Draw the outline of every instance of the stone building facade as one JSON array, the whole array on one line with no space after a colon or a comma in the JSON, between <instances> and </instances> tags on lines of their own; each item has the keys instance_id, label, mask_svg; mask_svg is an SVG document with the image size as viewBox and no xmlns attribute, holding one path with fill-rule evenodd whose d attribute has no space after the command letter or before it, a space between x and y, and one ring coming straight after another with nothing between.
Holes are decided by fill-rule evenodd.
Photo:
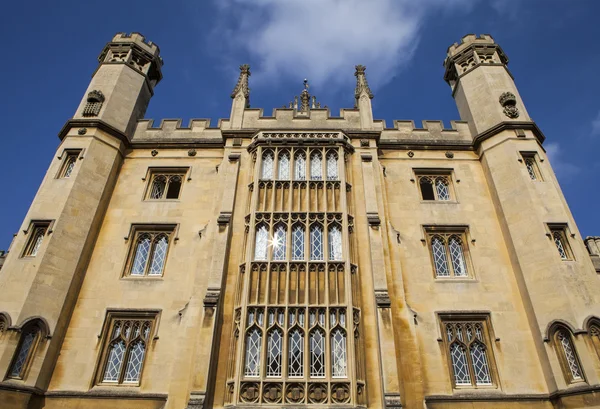
<instances>
[{"instance_id":1,"label":"stone building facade","mask_svg":"<svg viewBox=\"0 0 600 409\"><path fill-rule=\"evenodd\" d=\"M394 121L393 128L373 118L370 90L363 65L356 67L355 106L334 116L304 89L291 104L268 115L249 106L249 66L243 66L233 92L231 115L212 128L208 120L192 120L188 127L173 119L157 124L142 118L162 74L158 46L135 34L117 34L101 51L98 67L75 113L59 133L61 143L0 271L0 400L2 408L231 408L240 407L417 408L569 408L600 407L600 285L597 274L600 240L581 237L543 147L544 135L530 118L507 66L507 56L489 35L469 35L447 49L445 77L462 117L446 129L441 122Z\"/></svg>"}]
</instances>

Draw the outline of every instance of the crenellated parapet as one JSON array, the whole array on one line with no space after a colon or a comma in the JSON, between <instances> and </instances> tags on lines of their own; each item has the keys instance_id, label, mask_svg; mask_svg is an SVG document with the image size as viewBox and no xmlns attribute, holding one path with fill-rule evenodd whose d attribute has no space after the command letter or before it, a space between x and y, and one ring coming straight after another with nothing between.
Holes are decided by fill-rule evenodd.
<instances>
[{"instance_id":1,"label":"crenellated parapet","mask_svg":"<svg viewBox=\"0 0 600 409\"><path fill-rule=\"evenodd\" d=\"M385 128L381 133L379 144L382 148L397 148L404 145L418 149L419 146L423 147L444 149L450 147L457 149L473 149L473 136L470 130L468 123L463 121L451 121L451 127L447 129L442 121L423 120L421 128L415 126L415 122L411 120L400 121L395 119L393 128Z\"/></svg>"}]
</instances>

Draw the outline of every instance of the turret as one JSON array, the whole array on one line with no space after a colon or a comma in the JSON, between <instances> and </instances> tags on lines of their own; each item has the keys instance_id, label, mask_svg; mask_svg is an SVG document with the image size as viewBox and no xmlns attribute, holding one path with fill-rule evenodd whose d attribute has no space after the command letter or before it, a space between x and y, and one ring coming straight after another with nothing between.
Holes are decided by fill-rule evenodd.
<instances>
[{"instance_id":1,"label":"turret","mask_svg":"<svg viewBox=\"0 0 600 409\"><path fill-rule=\"evenodd\" d=\"M113 38L111 42L107 43L98 58L99 64L74 116L74 120L99 120L116 129L130 138L138 120L143 118L151 97L154 92L154 88L162 78L161 69L163 62L159 55L159 47L138 33L127 34L118 32Z\"/></svg>"},{"instance_id":2,"label":"turret","mask_svg":"<svg viewBox=\"0 0 600 409\"><path fill-rule=\"evenodd\" d=\"M514 82L513 77L507 67L508 59L502 49L490 35L477 36L472 33L463 37L460 43L455 43L448 48L447 56L444 62L445 70L444 80L450 85L461 119L469 122L473 134L477 135L504 122L524 122L531 121Z\"/></svg>"}]
</instances>

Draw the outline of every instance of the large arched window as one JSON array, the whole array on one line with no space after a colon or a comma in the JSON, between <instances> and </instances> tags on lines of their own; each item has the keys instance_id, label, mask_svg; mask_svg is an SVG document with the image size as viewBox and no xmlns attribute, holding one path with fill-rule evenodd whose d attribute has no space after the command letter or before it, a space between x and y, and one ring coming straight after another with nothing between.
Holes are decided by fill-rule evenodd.
<instances>
[{"instance_id":1,"label":"large arched window","mask_svg":"<svg viewBox=\"0 0 600 409\"><path fill-rule=\"evenodd\" d=\"M574 383L584 381L584 375L571 335L570 331L563 327L559 327L555 330L554 337L554 341L560 363L568 383Z\"/></svg>"},{"instance_id":2,"label":"large arched window","mask_svg":"<svg viewBox=\"0 0 600 409\"><path fill-rule=\"evenodd\" d=\"M103 370L100 382L105 383L109 383L138 384L140 380L152 327L152 320L142 319L115 319L112 323L112 328L104 356Z\"/></svg>"},{"instance_id":3,"label":"large arched window","mask_svg":"<svg viewBox=\"0 0 600 409\"><path fill-rule=\"evenodd\" d=\"M322 165L322 157L321 153L318 152L314 152L311 157L311 158L310 168L311 180L322 180L323 178Z\"/></svg>"},{"instance_id":4,"label":"large arched window","mask_svg":"<svg viewBox=\"0 0 600 409\"><path fill-rule=\"evenodd\" d=\"M329 244L329 259L337 261L342 260L343 257L342 252L342 237L341 230L338 225L333 225L329 227L329 238L328 236Z\"/></svg>"},{"instance_id":5,"label":"large arched window","mask_svg":"<svg viewBox=\"0 0 600 409\"><path fill-rule=\"evenodd\" d=\"M290 178L290 157L288 153L284 152L279 154L278 165L278 179L281 180L289 180Z\"/></svg>"},{"instance_id":6,"label":"large arched window","mask_svg":"<svg viewBox=\"0 0 600 409\"><path fill-rule=\"evenodd\" d=\"M22 332L12 361L8 373L7 377L15 379L24 379L32 361L38 344L42 336L42 330L39 324L35 321L25 325Z\"/></svg>"},{"instance_id":7,"label":"large arched window","mask_svg":"<svg viewBox=\"0 0 600 409\"><path fill-rule=\"evenodd\" d=\"M269 233L266 225L259 225L256 231L255 244L255 260L267 260L268 238Z\"/></svg>"},{"instance_id":8,"label":"large arched window","mask_svg":"<svg viewBox=\"0 0 600 409\"><path fill-rule=\"evenodd\" d=\"M311 227L310 232L310 260L323 260L323 229L320 225L316 224Z\"/></svg>"},{"instance_id":9,"label":"large arched window","mask_svg":"<svg viewBox=\"0 0 600 409\"><path fill-rule=\"evenodd\" d=\"M274 161L274 157L272 152L265 152L263 155L262 159L262 163L261 178L262 179L268 180L273 179Z\"/></svg>"},{"instance_id":10,"label":"large arched window","mask_svg":"<svg viewBox=\"0 0 600 409\"><path fill-rule=\"evenodd\" d=\"M305 230L304 225L298 224L293 227L292 234L292 260L304 260L305 238Z\"/></svg>"},{"instance_id":11,"label":"large arched window","mask_svg":"<svg viewBox=\"0 0 600 409\"><path fill-rule=\"evenodd\" d=\"M286 229L284 225L280 224L275 227L275 230L272 244L273 246L273 260L277 261L281 261L286 259L287 239L287 233Z\"/></svg>"},{"instance_id":12,"label":"large arched window","mask_svg":"<svg viewBox=\"0 0 600 409\"><path fill-rule=\"evenodd\" d=\"M338 163L338 158L336 153L334 152L330 152L327 156L327 179L330 180L338 180L339 178Z\"/></svg>"},{"instance_id":13,"label":"large arched window","mask_svg":"<svg viewBox=\"0 0 600 409\"><path fill-rule=\"evenodd\" d=\"M306 157L304 153L300 152L295 155L294 162L295 162L294 167L294 179L297 180L306 180Z\"/></svg>"}]
</instances>

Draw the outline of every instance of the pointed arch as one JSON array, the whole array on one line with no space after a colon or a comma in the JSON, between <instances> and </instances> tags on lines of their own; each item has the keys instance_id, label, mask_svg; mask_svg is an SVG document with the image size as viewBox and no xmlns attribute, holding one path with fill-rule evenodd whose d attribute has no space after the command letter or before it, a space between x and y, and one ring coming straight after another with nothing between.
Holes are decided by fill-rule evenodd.
<instances>
[{"instance_id":1,"label":"pointed arch","mask_svg":"<svg viewBox=\"0 0 600 409\"><path fill-rule=\"evenodd\" d=\"M336 223L333 223L328 226L328 238L329 256L329 260L335 261L339 261L343 260L342 230L340 225Z\"/></svg>"},{"instance_id":2,"label":"pointed arch","mask_svg":"<svg viewBox=\"0 0 600 409\"><path fill-rule=\"evenodd\" d=\"M324 260L323 247L323 226L319 223L313 223L310 228L310 260L315 261Z\"/></svg>"},{"instance_id":3,"label":"pointed arch","mask_svg":"<svg viewBox=\"0 0 600 409\"><path fill-rule=\"evenodd\" d=\"M333 151L329 151L326 158L327 162L326 166L327 172L327 180L337 180L339 179L338 156L337 152Z\"/></svg>"},{"instance_id":4,"label":"pointed arch","mask_svg":"<svg viewBox=\"0 0 600 409\"><path fill-rule=\"evenodd\" d=\"M306 180L306 154L302 151L297 151L294 157L294 180Z\"/></svg>"},{"instance_id":5,"label":"pointed arch","mask_svg":"<svg viewBox=\"0 0 600 409\"><path fill-rule=\"evenodd\" d=\"M49 333L46 321L39 318L30 318L25 321L21 327L21 332L17 346L10 365L7 377L14 379L24 379L30 366L35 356L36 351L41 339L47 337Z\"/></svg>"},{"instance_id":6,"label":"pointed arch","mask_svg":"<svg viewBox=\"0 0 600 409\"><path fill-rule=\"evenodd\" d=\"M275 224L272 243L273 249L273 261L281 261L286 260L287 248L287 230L286 225L282 223Z\"/></svg>"},{"instance_id":7,"label":"pointed arch","mask_svg":"<svg viewBox=\"0 0 600 409\"><path fill-rule=\"evenodd\" d=\"M272 151L269 150L264 152L262 156L261 175L261 179L268 180L273 179L274 161L274 155Z\"/></svg>"},{"instance_id":8,"label":"pointed arch","mask_svg":"<svg viewBox=\"0 0 600 409\"><path fill-rule=\"evenodd\" d=\"M438 277L445 277L450 276L450 274L446 252L446 244L445 240L442 236L438 235L434 235L431 239L431 245L436 275Z\"/></svg>"},{"instance_id":9,"label":"pointed arch","mask_svg":"<svg viewBox=\"0 0 600 409\"><path fill-rule=\"evenodd\" d=\"M278 158L278 180L290 180L290 156L289 152L285 151L280 151Z\"/></svg>"},{"instance_id":10,"label":"pointed arch","mask_svg":"<svg viewBox=\"0 0 600 409\"><path fill-rule=\"evenodd\" d=\"M300 378L304 376L304 330L295 325L288 333L288 376L291 378Z\"/></svg>"},{"instance_id":11,"label":"pointed arch","mask_svg":"<svg viewBox=\"0 0 600 409\"><path fill-rule=\"evenodd\" d=\"M551 338L566 381L569 384L585 381L585 377L577 351L573 339L573 331L566 325L556 321L550 326L551 334Z\"/></svg>"},{"instance_id":12,"label":"pointed arch","mask_svg":"<svg viewBox=\"0 0 600 409\"><path fill-rule=\"evenodd\" d=\"M294 224L292 228L292 260L296 261L305 260L305 237L306 233L304 224L300 222Z\"/></svg>"},{"instance_id":13,"label":"pointed arch","mask_svg":"<svg viewBox=\"0 0 600 409\"><path fill-rule=\"evenodd\" d=\"M257 326L252 326L247 332L245 350L245 376L252 377L260 377L260 359L262 344L262 330Z\"/></svg>"},{"instance_id":14,"label":"pointed arch","mask_svg":"<svg viewBox=\"0 0 600 409\"><path fill-rule=\"evenodd\" d=\"M323 180L323 173L322 156L321 152L317 151L312 151L310 159L310 172L311 180Z\"/></svg>"},{"instance_id":15,"label":"pointed arch","mask_svg":"<svg viewBox=\"0 0 600 409\"><path fill-rule=\"evenodd\" d=\"M260 223L256 228L255 238L254 259L261 261L266 261L267 259L268 242L269 232L268 226L264 223Z\"/></svg>"},{"instance_id":16,"label":"pointed arch","mask_svg":"<svg viewBox=\"0 0 600 409\"><path fill-rule=\"evenodd\" d=\"M310 369L310 376L316 378L325 378L325 331L318 326L311 330L309 337Z\"/></svg>"}]
</instances>

